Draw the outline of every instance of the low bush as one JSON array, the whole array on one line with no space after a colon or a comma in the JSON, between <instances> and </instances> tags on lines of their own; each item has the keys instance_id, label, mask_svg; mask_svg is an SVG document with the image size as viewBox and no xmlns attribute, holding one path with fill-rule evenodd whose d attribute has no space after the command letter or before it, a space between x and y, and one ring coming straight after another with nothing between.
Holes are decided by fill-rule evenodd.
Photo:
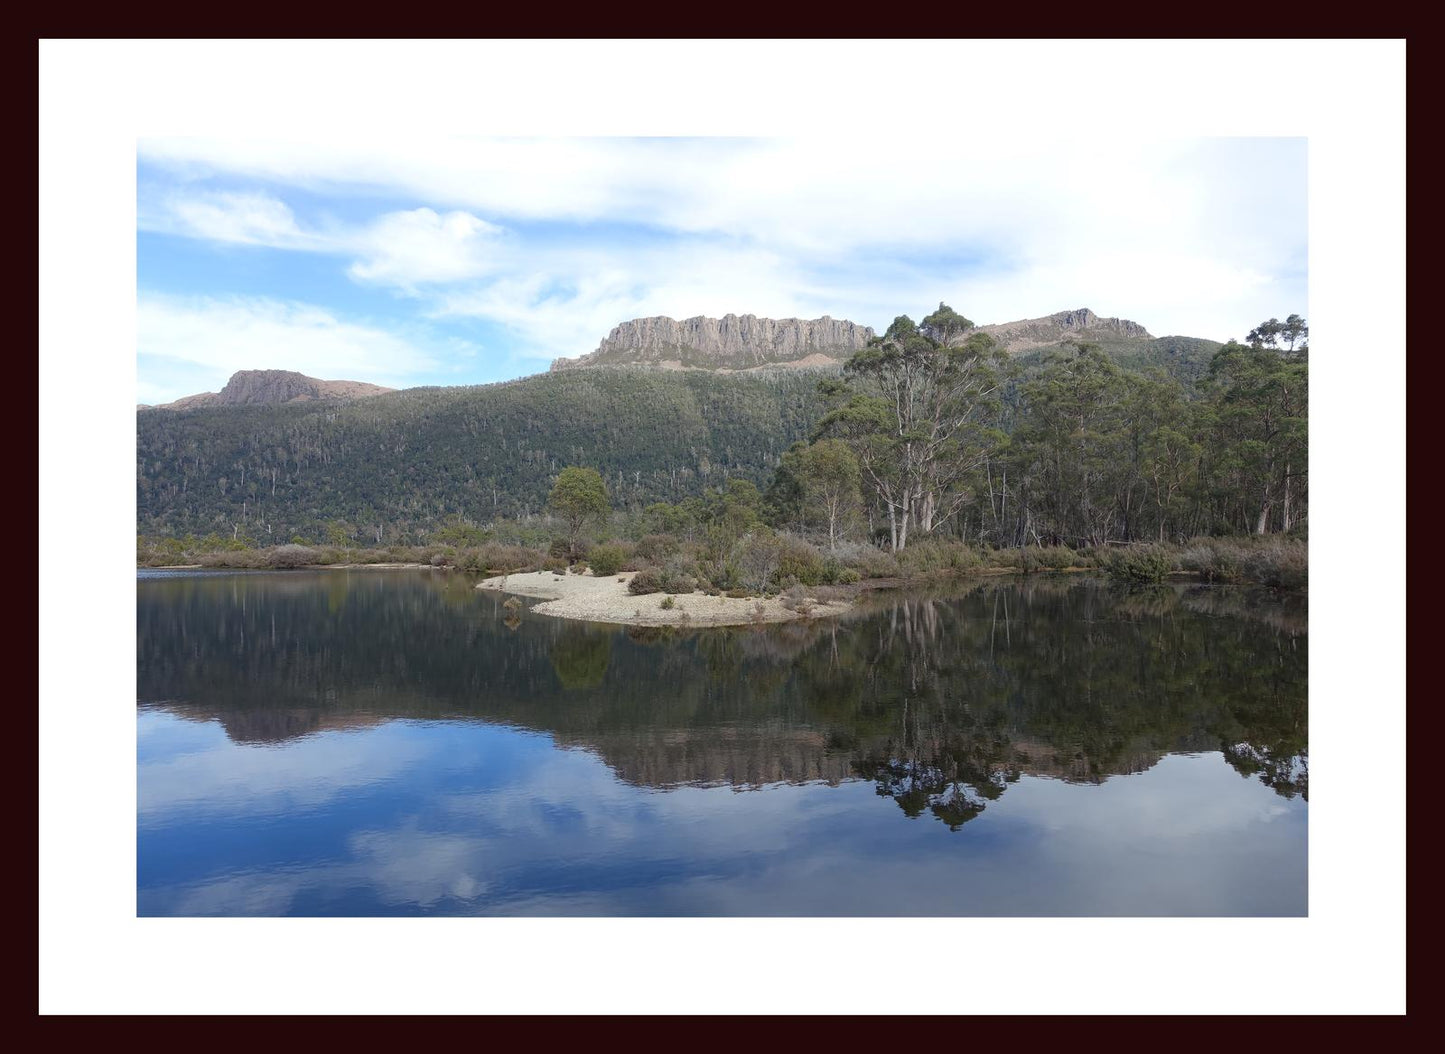
<instances>
[{"instance_id":1,"label":"low bush","mask_svg":"<svg viewBox=\"0 0 1445 1054\"><path fill-rule=\"evenodd\" d=\"M294 544L287 544L278 547L270 552L268 556L268 566L275 568L295 568L315 564L319 555L316 549L306 546Z\"/></svg>"},{"instance_id":2,"label":"low bush","mask_svg":"<svg viewBox=\"0 0 1445 1054\"><path fill-rule=\"evenodd\" d=\"M644 559L655 562L662 562L669 556L678 551L681 545L678 539L671 535L665 534L648 534L639 539L635 546L635 554Z\"/></svg>"},{"instance_id":3,"label":"low bush","mask_svg":"<svg viewBox=\"0 0 1445 1054\"><path fill-rule=\"evenodd\" d=\"M662 586L658 572L651 570L643 570L635 573L629 581L628 586L629 593L636 595L646 595L662 591Z\"/></svg>"},{"instance_id":4,"label":"low bush","mask_svg":"<svg viewBox=\"0 0 1445 1054\"><path fill-rule=\"evenodd\" d=\"M1238 547L1212 539L1197 539L1184 547L1179 554L1178 561L1181 569L1197 574L1203 581L1216 582L1227 582L1237 580L1242 572L1242 555Z\"/></svg>"},{"instance_id":5,"label":"low bush","mask_svg":"<svg viewBox=\"0 0 1445 1054\"><path fill-rule=\"evenodd\" d=\"M1255 546L1244 560L1243 573L1250 580L1276 588L1304 588L1308 583L1308 559L1307 544L1285 538Z\"/></svg>"},{"instance_id":6,"label":"low bush","mask_svg":"<svg viewBox=\"0 0 1445 1054\"><path fill-rule=\"evenodd\" d=\"M670 595L666 595L658 607L664 610L672 610L676 605L674 596Z\"/></svg>"},{"instance_id":7,"label":"low bush","mask_svg":"<svg viewBox=\"0 0 1445 1054\"><path fill-rule=\"evenodd\" d=\"M595 576L609 576L617 574L622 568L629 555L624 547L615 542L593 546L588 555L588 561Z\"/></svg>"},{"instance_id":8,"label":"low bush","mask_svg":"<svg viewBox=\"0 0 1445 1054\"><path fill-rule=\"evenodd\" d=\"M808 586L824 584L826 576L826 565L822 553L806 541L793 536L779 536L778 566L775 575L778 586L784 587L784 580L792 580L787 584L798 583Z\"/></svg>"},{"instance_id":9,"label":"low bush","mask_svg":"<svg viewBox=\"0 0 1445 1054\"><path fill-rule=\"evenodd\" d=\"M1108 555L1104 568L1111 577L1134 582L1160 582L1176 567L1174 555L1166 548L1156 545L1140 545L1116 549Z\"/></svg>"},{"instance_id":10,"label":"low bush","mask_svg":"<svg viewBox=\"0 0 1445 1054\"><path fill-rule=\"evenodd\" d=\"M836 552L837 559L846 567L853 569L863 578L884 578L897 577L900 572L899 564L894 554L881 550L870 545L854 543L845 543L838 546Z\"/></svg>"},{"instance_id":11,"label":"low bush","mask_svg":"<svg viewBox=\"0 0 1445 1054\"><path fill-rule=\"evenodd\" d=\"M1079 557L1073 550L1066 546L1049 546L1049 547L1031 549L1027 551L1039 568L1055 570L1060 570L1083 565L1079 561Z\"/></svg>"}]
</instances>

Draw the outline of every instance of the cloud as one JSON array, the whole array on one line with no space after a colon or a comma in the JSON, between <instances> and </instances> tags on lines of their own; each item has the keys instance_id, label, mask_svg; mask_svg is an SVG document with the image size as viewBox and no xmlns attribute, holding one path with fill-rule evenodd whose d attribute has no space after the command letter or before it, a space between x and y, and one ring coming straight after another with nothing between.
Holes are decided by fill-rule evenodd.
<instances>
[{"instance_id":1,"label":"cloud","mask_svg":"<svg viewBox=\"0 0 1445 1054\"><path fill-rule=\"evenodd\" d=\"M424 283L445 283L486 275L496 268L498 261L492 249L501 229L461 210L439 214L428 207L383 215L367 228L352 235L348 248L361 256L347 271L354 279L411 288Z\"/></svg>"},{"instance_id":2,"label":"cloud","mask_svg":"<svg viewBox=\"0 0 1445 1054\"><path fill-rule=\"evenodd\" d=\"M423 284L453 282L487 275L497 267L496 245L503 229L462 210L439 213L427 207L381 214L367 224L304 227L284 200L266 192L173 192L143 205L138 214L141 229L221 243L353 257L348 273L358 281L391 286L411 292Z\"/></svg>"},{"instance_id":3,"label":"cloud","mask_svg":"<svg viewBox=\"0 0 1445 1054\"><path fill-rule=\"evenodd\" d=\"M290 369L322 379L360 380L392 387L404 387L415 378L440 368L435 355L392 330L342 320L324 308L309 304L260 298L187 298L142 294L138 308L138 351L152 375L141 390L155 398L172 399L201 390L193 386L203 380L215 392L237 369Z\"/></svg>"},{"instance_id":4,"label":"cloud","mask_svg":"<svg viewBox=\"0 0 1445 1054\"><path fill-rule=\"evenodd\" d=\"M155 222L176 232L216 241L294 249L326 249L327 239L301 230L291 209L281 200L263 192L215 193L194 197L173 197L166 204L169 217L164 215Z\"/></svg>"},{"instance_id":5,"label":"cloud","mask_svg":"<svg viewBox=\"0 0 1445 1054\"><path fill-rule=\"evenodd\" d=\"M979 323L1010 321L1078 307L1134 319L1158 335L1241 336L1262 318L1307 310L1304 276L1307 222L1303 139L1161 139L1022 130L1014 139L979 142L961 134L889 149L834 139L441 139L383 143L154 139L139 144L145 180L179 186L159 225L192 236L346 255L353 281L405 291L431 319L481 319L507 328L516 362L589 352L620 321L651 314L831 315L879 327L901 312L918 316L944 299ZM256 193L207 196L207 180L222 178L360 202L380 194L421 204L343 228L307 227L281 201Z\"/></svg>"}]
</instances>

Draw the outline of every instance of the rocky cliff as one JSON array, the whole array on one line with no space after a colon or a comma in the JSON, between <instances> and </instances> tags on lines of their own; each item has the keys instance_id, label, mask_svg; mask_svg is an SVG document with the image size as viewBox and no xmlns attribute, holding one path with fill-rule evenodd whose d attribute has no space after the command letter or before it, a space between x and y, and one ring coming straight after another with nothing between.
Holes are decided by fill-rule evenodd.
<instances>
[{"instance_id":1,"label":"rocky cliff","mask_svg":"<svg viewBox=\"0 0 1445 1054\"><path fill-rule=\"evenodd\" d=\"M637 319L617 325L594 352L574 359L558 358L550 368L556 370L593 366L644 364L664 367L740 370L771 366L813 366L840 362L865 345L874 334L872 328L825 316L814 320L759 318L755 316L728 314L719 319L698 316L680 321L666 317Z\"/></svg>"},{"instance_id":2,"label":"rocky cliff","mask_svg":"<svg viewBox=\"0 0 1445 1054\"><path fill-rule=\"evenodd\" d=\"M1101 318L1087 308L1056 312L1042 318L980 326L968 331L963 337L979 331L992 335L1008 353L1015 354L1035 348L1053 344L1065 339L1115 341L1122 340L1149 340L1153 337L1141 324L1118 318Z\"/></svg>"},{"instance_id":3,"label":"rocky cliff","mask_svg":"<svg viewBox=\"0 0 1445 1054\"><path fill-rule=\"evenodd\" d=\"M386 393L394 389L357 381L316 379L294 371L276 370L242 370L234 374L219 393L202 393L184 397L171 403L139 409L191 409L199 407L289 403L328 400L348 401Z\"/></svg>"}]
</instances>

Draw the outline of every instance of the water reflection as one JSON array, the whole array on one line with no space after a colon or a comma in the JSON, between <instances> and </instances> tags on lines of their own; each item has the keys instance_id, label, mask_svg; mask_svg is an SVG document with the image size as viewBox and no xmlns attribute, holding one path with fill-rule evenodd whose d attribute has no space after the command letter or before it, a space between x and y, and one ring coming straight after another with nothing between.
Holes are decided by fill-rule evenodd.
<instances>
[{"instance_id":1,"label":"water reflection","mask_svg":"<svg viewBox=\"0 0 1445 1054\"><path fill-rule=\"evenodd\" d=\"M512 614L461 575L332 572L142 580L138 587L141 903L143 913L523 912L740 913L1302 913L1304 801L1307 797L1306 622L1302 603L1262 593L1178 585L1131 591L1080 579L976 580L945 594L880 596L848 620L730 630L637 632ZM1144 889L1125 872L1130 854L1149 841L1169 843L1168 882ZM854 876L796 910L808 875L831 860ZM909 871L910 896L887 902L879 886L890 868ZM1098 888L1069 892L1058 875L1099 866ZM973 892L961 900L944 876L972 873ZM198 840L214 866L204 882L195 870ZM1027 896L1004 878L1031 867ZM1266 860L1274 877L1239 885ZM1144 772L1147 784L1112 779Z\"/></svg>"}]
</instances>

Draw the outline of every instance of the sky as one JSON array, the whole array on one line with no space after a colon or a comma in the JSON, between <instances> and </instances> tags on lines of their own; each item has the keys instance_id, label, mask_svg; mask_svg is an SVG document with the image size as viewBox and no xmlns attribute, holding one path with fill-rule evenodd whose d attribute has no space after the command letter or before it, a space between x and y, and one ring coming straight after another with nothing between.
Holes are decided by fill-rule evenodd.
<instances>
[{"instance_id":1,"label":"sky","mask_svg":"<svg viewBox=\"0 0 1445 1054\"><path fill-rule=\"evenodd\" d=\"M137 141L137 402L158 403L220 387L239 369L279 369L399 387L488 383L544 371L554 358L592 352L615 325L633 318L739 315L847 319L882 330L899 313L919 319L943 301L981 325L1083 307L1141 323L1152 333L1240 339L1262 319L1307 313L1308 206L1306 138L1114 138L1104 129L1097 137L1034 138L983 146L964 137L892 151L830 137L482 137L352 138L141 137Z\"/></svg>"}]
</instances>

